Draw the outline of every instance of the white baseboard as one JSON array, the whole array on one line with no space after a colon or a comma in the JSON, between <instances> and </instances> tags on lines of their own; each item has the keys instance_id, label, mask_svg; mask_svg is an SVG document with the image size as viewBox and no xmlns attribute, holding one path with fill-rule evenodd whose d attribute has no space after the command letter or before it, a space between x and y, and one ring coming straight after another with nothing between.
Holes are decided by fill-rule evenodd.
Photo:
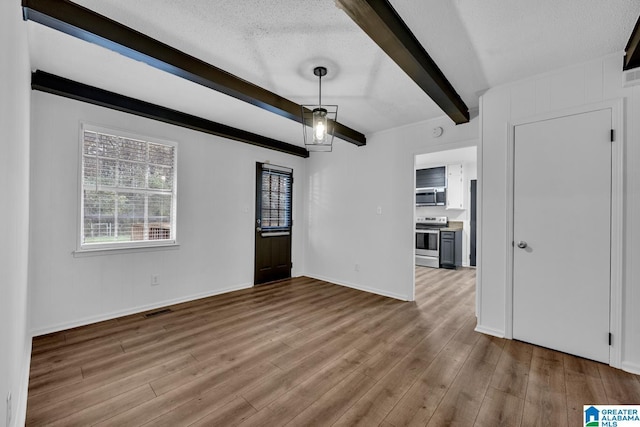
<instances>
[{"instance_id":1,"label":"white baseboard","mask_svg":"<svg viewBox=\"0 0 640 427\"><path fill-rule=\"evenodd\" d=\"M21 374L20 389L16 398L15 413L13 417L12 425L16 427L24 426L26 423L26 416L29 380L32 345L31 336L26 341L23 360L21 368Z\"/></svg>"},{"instance_id":2,"label":"white baseboard","mask_svg":"<svg viewBox=\"0 0 640 427\"><path fill-rule=\"evenodd\" d=\"M326 277L315 275L307 274L304 276L319 280L346 287L362 291L396 299L403 301L410 301L411 299L407 296L394 293L374 288L362 286Z\"/></svg>"},{"instance_id":3,"label":"white baseboard","mask_svg":"<svg viewBox=\"0 0 640 427\"><path fill-rule=\"evenodd\" d=\"M133 307L126 309L88 317L68 322L64 322L54 325L48 326L30 331L33 337L59 331L86 325L116 318L159 308L208 297L230 292L251 288L254 284L241 284L232 287L196 294L158 302L150 304Z\"/></svg>"},{"instance_id":4,"label":"white baseboard","mask_svg":"<svg viewBox=\"0 0 640 427\"><path fill-rule=\"evenodd\" d=\"M504 331L491 328L485 327L481 325L477 325L475 329L473 329L477 332L493 336L500 338L505 338L505 334Z\"/></svg>"},{"instance_id":5,"label":"white baseboard","mask_svg":"<svg viewBox=\"0 0 640 427\"><path fill-rule=\"evenodd\" d=\"M624 362L624 360L621 364L621 369L628 372L633 374L640 375L640 364L635 363L631 362Z\"/></svg>"}]
</instances>

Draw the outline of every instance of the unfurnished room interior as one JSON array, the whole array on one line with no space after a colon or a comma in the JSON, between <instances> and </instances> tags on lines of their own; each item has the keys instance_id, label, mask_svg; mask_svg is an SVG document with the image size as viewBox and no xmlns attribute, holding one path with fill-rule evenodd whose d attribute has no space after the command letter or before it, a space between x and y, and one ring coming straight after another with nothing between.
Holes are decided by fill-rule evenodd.
<instances>
[{"instance_id":1,"label":"unfurnished room interior","mask_svg":"<svg viewBox=\"0 0 640 427\"><path fill-rule=\"evenodd\" d=\"M0 425L13 426L511 426L640 425L640 4L635 0L487 0L242 0L3 0L0 4L0 167L3 192L0 219L6 239L0 250Z\"/></svg>"}]
</instances>

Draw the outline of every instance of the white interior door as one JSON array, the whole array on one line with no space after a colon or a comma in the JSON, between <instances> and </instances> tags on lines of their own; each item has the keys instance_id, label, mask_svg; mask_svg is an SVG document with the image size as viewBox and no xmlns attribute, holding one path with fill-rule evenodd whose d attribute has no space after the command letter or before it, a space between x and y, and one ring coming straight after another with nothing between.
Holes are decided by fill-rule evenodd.
<instances>
[{"instance_id":1,"label":"white interior door","mask_svg":"<svg viewBox=\"0 0 640 427\"><path fill-rule=\"evenodd\" d=\"M595 111L515 126L514 145L514 234L513 283L513 338L602 362L609 363L610 266L611 156L610 132L612 125L612 113L609 108Z\"/></svg>"}]
</instances>

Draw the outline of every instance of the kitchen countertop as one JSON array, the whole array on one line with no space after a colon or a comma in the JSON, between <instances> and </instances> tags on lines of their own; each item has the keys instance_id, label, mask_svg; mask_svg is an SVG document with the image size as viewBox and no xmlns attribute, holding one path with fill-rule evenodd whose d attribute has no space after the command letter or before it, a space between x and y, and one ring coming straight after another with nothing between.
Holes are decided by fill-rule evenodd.
<instances>
[{"instance_id":1,"label":"kitchen countertop","mask_svg":"<svg viewBox=\"0 0 640 427\"><path fill-rule=\"evenodd\" d=\"M444 231L458 231L463 229L463 222L461 221L449 221L448 226L449 227L442 228L439 230Z\"/></svg>"}]
</instances>

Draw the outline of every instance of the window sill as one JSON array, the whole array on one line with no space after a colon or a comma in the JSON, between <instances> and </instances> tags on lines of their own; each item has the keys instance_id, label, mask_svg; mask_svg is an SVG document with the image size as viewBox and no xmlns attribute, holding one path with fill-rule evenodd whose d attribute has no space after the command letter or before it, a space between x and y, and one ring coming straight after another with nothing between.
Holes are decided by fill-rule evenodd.
<instances>
[{"instance_id":1,"label":"window sill","mask_svg":"<svg viewBox=\"0 0 640 427\"><path fill-rule=\"evenodd\" d=\"M88 249L84 249L72 251L73 258L106 255L118 255L143 252L151 252L171 250L178 250L181 244L175 243L168 243L166 244L162 244L149 246L131 247L120 247Z\"/></svg>"}]
</instances>

